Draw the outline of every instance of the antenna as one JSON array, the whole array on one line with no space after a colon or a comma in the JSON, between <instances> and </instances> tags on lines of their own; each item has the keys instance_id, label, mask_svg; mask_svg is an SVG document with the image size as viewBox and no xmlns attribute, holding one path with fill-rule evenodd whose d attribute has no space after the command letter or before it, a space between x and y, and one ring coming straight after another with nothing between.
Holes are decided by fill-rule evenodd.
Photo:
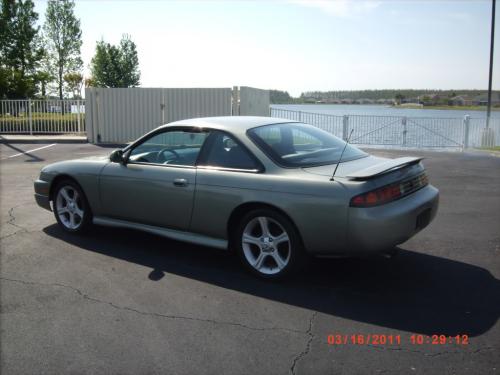
<instances>
[{"instance_id":1,"label":"antenna","mask_svg":"<svg viewBox=\"0 0 500 375\"><path fill-rule=\"evenodd\" d=\"M332 176L330 180L330 181L334 181L334 177L336 173L337 169L340 164L344 153L347 146L348 145L353 132L354 128L352 128L350 133L343 150L341 154L338 162L335 168Z\"/></svg>"}]
</instances>

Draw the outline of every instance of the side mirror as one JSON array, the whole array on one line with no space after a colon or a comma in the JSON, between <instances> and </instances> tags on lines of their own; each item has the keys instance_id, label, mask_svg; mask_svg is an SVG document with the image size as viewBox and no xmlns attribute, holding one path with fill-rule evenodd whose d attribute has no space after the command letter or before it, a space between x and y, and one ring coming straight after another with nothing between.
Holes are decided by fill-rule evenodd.
<instances>
[{"instance_id":1,"label":"side mirror","mask_svg":"<svg viewBox=\"0 0 500 375\"><path fill-rule=\"evenodd\" d=\"M123 152L123 150L119 149L112 151L112 153L110 155L110 161L116 163L124 163Z\"/></svg>"}]
</instances>

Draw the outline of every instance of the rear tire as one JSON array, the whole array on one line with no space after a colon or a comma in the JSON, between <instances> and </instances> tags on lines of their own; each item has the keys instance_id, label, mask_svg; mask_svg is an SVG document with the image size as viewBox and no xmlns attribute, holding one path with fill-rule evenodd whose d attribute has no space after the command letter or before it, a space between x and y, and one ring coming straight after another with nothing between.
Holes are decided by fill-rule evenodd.
<instances>
[{"instance_id":1,"label":"rear tire","mask_svg":"<svg viewBox=\"0 0 500 375\"><path fill-rule=\"evenodd\" d=\"M237 227L232 242L244 266L256 276L266 279L280 279L293 273L305 264L306 258L298 231L287 217L280 213L270 209L263 208L251 211L244 215Z\"/></svg>"},{"instance_id":2,"label":"rear tire","mask_svg":"<svg viewBox=\"0 0 500 375\"><path fill-rule=\"evenodd\" d=\"M58 183L54 191L53 200L53 209L55 217L60 227L65 231L71 233L83 233L90 227L92 219L92 213L86 197L84 193L77 183L71 180L64 180Z\"/></svg>"}]
</instances>

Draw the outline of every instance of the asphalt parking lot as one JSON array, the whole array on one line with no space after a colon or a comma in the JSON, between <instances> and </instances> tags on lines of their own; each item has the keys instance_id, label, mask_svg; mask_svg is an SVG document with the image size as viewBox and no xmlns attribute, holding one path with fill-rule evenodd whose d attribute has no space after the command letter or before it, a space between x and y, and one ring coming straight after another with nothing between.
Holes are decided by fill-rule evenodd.
<instances>
[{"instance_id":1,"label":"asphalt parking lot","mask_svg":"<svg viewBox=\"0 0 500 375\"><path fill-rule=\"evenodd\" d=\"M255 279L240 268L236 258L222 251L182 243L135 231L96 227L84 237L65 234L56 226L53 214L36 206L33 197L33 183L43 165L59 160L109 153L111 149L87 144L0 144L0 163L1 267L0 282L1 374L8 374L196 374L463 374L500 374L500 157L479 153L371 151L379 155L424 155L430 181L441 190L440 209L434 223L400 247L400 255L392 259L315 260L304 273L285 282L271 283ZM469 335L468 345L412 343L413 334L430 335ZM386 345L351 343L351 335L378 335L400 337L400 342ZM329 345L328 337L333 333L349 338L346 344Z\"/></svg>"}]
</instances>

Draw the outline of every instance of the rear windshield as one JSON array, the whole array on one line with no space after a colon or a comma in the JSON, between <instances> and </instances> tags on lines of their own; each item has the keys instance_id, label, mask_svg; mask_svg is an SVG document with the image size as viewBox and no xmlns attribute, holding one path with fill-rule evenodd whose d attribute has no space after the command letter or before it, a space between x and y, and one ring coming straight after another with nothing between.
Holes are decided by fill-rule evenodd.
<instances>
[{"instance_id":1,"label":"rear windshield","mask_svg":"<svg viewBox=\"0 0 500 375\"><path fill-rule=\"evenodd\" d=\"M306 167L338 163L341 154L346 144L346 142L327 132L310 125L299 123L284 123L267 125L251 129L248 132L249 137L256 143L259 148L278 164L285 167ZM357 159L368 155L352 145L347 145L341 162Z\"/></svg>"}]
</instances>

